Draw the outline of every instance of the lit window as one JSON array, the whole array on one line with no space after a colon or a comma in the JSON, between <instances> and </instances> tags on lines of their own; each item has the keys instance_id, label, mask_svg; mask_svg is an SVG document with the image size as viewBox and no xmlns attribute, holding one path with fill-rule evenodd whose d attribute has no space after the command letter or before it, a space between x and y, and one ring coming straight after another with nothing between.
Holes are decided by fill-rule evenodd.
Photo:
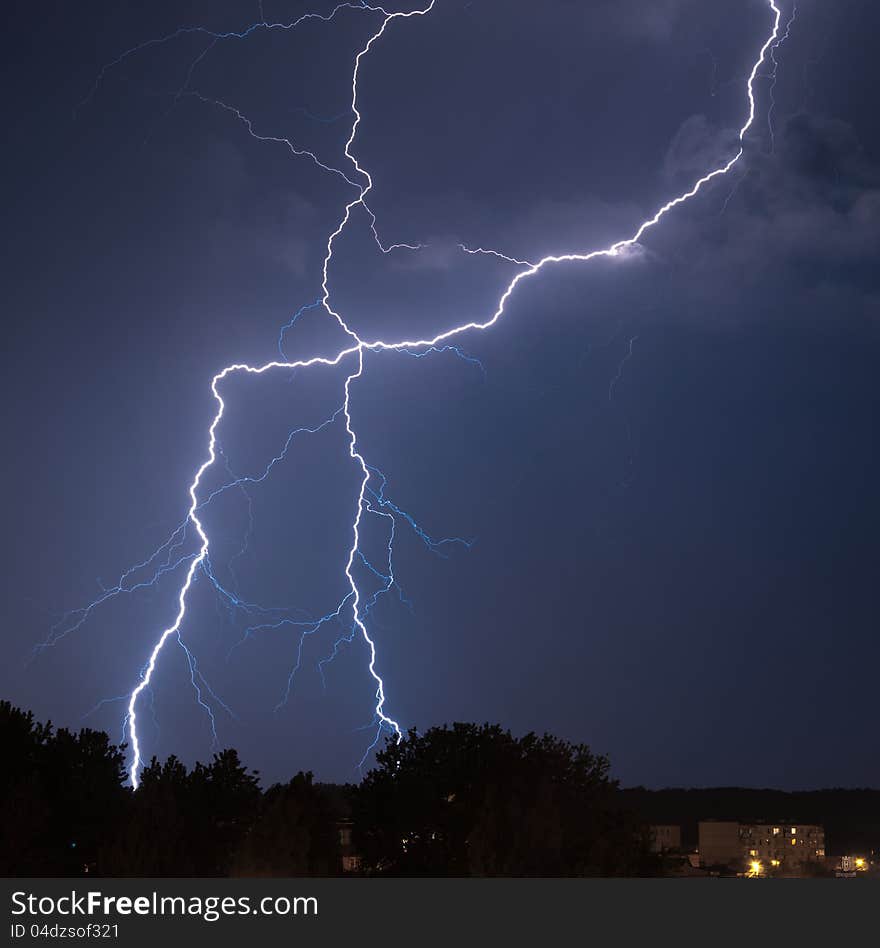
<instances>
[{"instance_id":1,"label":"lit window","mask_svg":"<svg viewBox=\"0 0 880 948\"><path fill-rule=\"evenodd\" d=\"M797 831L796 827L791 827L791 835L796 835Z\"/></svg>"},{"instance_id":2,"label":"lit window","mask_svg":"<svg viewBox=\"0 0 880 948\"><path fill-rule=\"evenodd\" d=\"M773 827L772 830L772 835L779 835L781 831L780 827Z\"/></svg>"},{"instance_id":3,"label":"lit window","mask_svg":"<svg viewBox=\"0 0 880 948\"><path fill-rule=\"evenodd\" d=\"M757 856L757 851L756 849L752 849L749 851L749 855L753 857Z\"/></svg>"},{"instance_id":4,"label":"lit window","mask_svg":"<svg viewBox=\"0 0 880 948\"><path fill-rule=\"evenodd\" d=\"M791 843L792 845L796 845L797 844L797 840L793 838L792 840L791 838Z\"/></svg>"}]
</instances>

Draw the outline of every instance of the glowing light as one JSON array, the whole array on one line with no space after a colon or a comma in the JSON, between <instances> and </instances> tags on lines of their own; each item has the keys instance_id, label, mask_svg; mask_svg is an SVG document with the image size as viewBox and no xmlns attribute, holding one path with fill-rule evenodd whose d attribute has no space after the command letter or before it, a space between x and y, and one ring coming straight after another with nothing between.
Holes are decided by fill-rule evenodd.
<instances>
[{"instance_id":1,"label":"glowing light","mask_svg":"<svg viewBox=\"0 0 880 948\"><path fill-rule=\"evenodd\" d=\"M745 138L752 127L756 116L755 82L769 55L774 78L776 65L773 52L779 44L781 11L775 0L766 0L772 15L772 28L760 49L746 82L747 116L738 133L738 150L729 160L704 174L687 190L666 202L651 216L642 221L629 236L603 248L550 255L533 262L512 257L495 250L459 245L464 253L497 257L518 268L487 318L455 325L429 338L396 340L362 339L331 304L329 270L336 242L359 208L367 215L374 238L383 254L399 250L418 251L422 244L382 244L377 231L376 218L366 201L374 182L352 151L362 119L358 106L358 85L362 63L393 21L425 17L434 7L436 0L430 0L425 7L407 12L388 13L383 7L349 3L338 4L328 15L306 14L291 24L259 22L240 32L216 33L194 26L132 48L102 69L87 99L91 97L109 70L135 52L186 33L204 34L213 43L228 39L243 39L257 29L291 29L307 19L332 20L341 9L361 10L381 16L381 22L353 59L350 108L353 120L343 153L353 170L351 174L323 162L314 153L293 144L290 140L256 133L252 122L235 107L184 88L179 94L197 98L227 112L241 122L253 138L285 145L296 158L305 158L322 171L339 177L357 192L346 205L338 224L328 237L323 261L320 299L300 309L280 331L278 343L280 359L260 365L234 364L221 369L210 381L217 408L208 430L208 453L189 486L190 504L185 522L165 545L141 566L152 563L163 551L169 556L167 570L188 564L177 597L177 609L173 622L160 633L128 701L126 721L133 754L129 772L132 785L136 788L143 755L137 727L137 704L142 693L150 688L160 654L168 638L175 637L181 645L180 629L186 615L188 595L200 567L210 576L209 539L198 513L207 501L198 500L203 477L218 457L217 431L226 407L219 386L234 373L262 374L270 371L340 366L345 362L346 376L341 414L348 434L348 456L360 473L360 485L353 508L352 539L344 569L349 591L336 610L318 621L318 626L350 606L353 630L363 639L369 654L368 671L375 684L375 745L384 729L402 739L400 724L387 712L385 685L377 667L377 649L364 620L371 601L363 598L353 571L356 562L364 556L359 550L364 512L407 519L430 548L438 545L384 495L385 477L368 465L360 449L350 410L352 386L364 373L366 355L380 351L399 351L417 355L449 350L462 354L456 347L442 344L465 333L490 329L503 315L507 303L519 285L554 265L587 262L600 258L624 256L672 210L694 198L711 182L728 174L743 155ZM336 354L291 361L284 356L284 336L304 311L321 306L338 325L348 341ZM177 559L172 566L169 551L178 548L189 526L195 530L200 546L195 554ZM185 649L199 702L214 718L202 697L201 686L206 685L189 650ZM394 584L389 545L388 574L380 574L385 592ZM130 570L111 593L116 594L130 575ZM761 863L751 862L753 874L760 874ZM372 475L380 481L378 488L369 487ZM85 621L94 604L76 622Z\"/></svg>"}]
</instances>

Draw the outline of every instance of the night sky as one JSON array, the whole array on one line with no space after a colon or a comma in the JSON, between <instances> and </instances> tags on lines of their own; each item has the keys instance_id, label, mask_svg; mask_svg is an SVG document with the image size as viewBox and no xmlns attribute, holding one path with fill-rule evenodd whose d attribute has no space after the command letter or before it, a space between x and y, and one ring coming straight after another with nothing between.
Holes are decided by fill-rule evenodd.
<instances>
[{"instance_id":1,"label":"night sky","mask_svg":"<svg viewBox=\"0 0 880 948\"><path fill-rule=\"evenodd\" d=\"M779 60L771 133L768 77L757 81L758 114L740 165L646 235L641 249L620 259L548 267L518 287L496 327L455 340L480 365L451 354L366 353L363 377L352 384L352 417L365 458L388 476L387 495L431 536L475 539L432 553L399 517L392 589L369 616L391 714L406 728L469 720L553 733L610 755L614 774L627 785L878 786L876 569L878 560L880 453L874 431L880 393L880 126L876 104L880 10L871 0L803 0ZM2 61L5 74L3 472L6 524L0 695L62 726L97 726L121 737L125 700L131 690L159 632L173 620L182 569L99 607L80 628L33 656L64 612L86 605L165 540L187 513L187 487L206 454L213 374L228 363L277 358L279 328L320 295L321 258L353 188L278 144L255 141L236 117L190 92L240 108L260 135L286 137L340 168L350 127L351 63L382 19L364 10L214 44L202 33L147 47L95 78L120 52L188 25L239 31L262 19L257 2L177 3L8 4ZM594 249L627 236L660 205L731 154L747 109L745 79L772 24L765 0L471 0L439 0L429 16L394 22L362 63L357 157L375 179L371 200L383 241L428 244L422 251L379 254L362 211L339 241L330 274L333 305L363 337L420 337L489 314L517 267L457 250L459 241L531 260L550 253ZM374 733L366 648L357 639L318 673L343 628L332 623L306 638L288 702L275 711L297 659L298 633L289 625L241 636L257 620L231 613L201 574L181 632L214 696L218 738L271 781L308 768L321 779L350 780ZM359 479L341 423L298 439L263 484L227 492L204 512L216 578L248 600L320 617L346 595L345 567ZM339 407L347 364L227 380L219 442L233 472L259 474L295 427L319 425ZM169 640L138 716L145 755L210 758L210 721L195 701L185 652ZM315 308L283 337L289 358L337 351L340 334ZM265 18L282 23L333 6L264 0ZM374 517L362 550L381 568L388 530ZM219 462L211 486L230 479Z\"/></svg>"}]
</instances>

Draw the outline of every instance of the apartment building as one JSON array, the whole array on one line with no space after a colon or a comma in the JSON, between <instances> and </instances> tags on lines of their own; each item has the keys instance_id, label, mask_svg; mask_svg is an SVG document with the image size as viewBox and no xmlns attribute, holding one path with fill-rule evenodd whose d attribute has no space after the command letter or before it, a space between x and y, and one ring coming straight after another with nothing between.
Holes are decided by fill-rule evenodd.
<instances>
[{"instance_id":1,"label":"apartment building","mask_svg":"<svg viewBox=\"0 0 880 948\"><path fill-rule=\"evenodd\" d=\"M703 867L720 865L746 870L758 875L775 871L800 871L809 863L823 863L825 858L824 827L810 824L772 823L744 823L729 821L700 821L698 825L700 863Z\"/></svg>"}]
</instances>

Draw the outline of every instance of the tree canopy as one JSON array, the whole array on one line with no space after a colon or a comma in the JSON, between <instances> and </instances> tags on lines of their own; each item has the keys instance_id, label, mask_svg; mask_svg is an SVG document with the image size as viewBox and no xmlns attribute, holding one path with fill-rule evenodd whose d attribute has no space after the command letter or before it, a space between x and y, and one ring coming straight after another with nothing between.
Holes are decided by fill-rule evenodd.
<instances>
[{"instance_id":1,"label":"tree canopy","mask_svg":"<svg viewBox=\"0 0 880 948\"><path fill-rule=\"evenodd\" d=\"M368 774L356 793L354 819L358 846L366 866L376 872L394 875L505 876L598 876L640 874L650 871L649 843L643 827L617 805L617 783L609 778L609 761L582 744L574 745L548 735L517 738L497 725L458 724L432 728L421 736L412 730L401 742L390 741L377 756L377 768Z\"/></svg>"},{"instance_id":2,"label":"tree canopy","mask_svg":"<svg viewBox=\"0 0 880 948\"><path fill-rule=\"evenodd\" d=\"M0 869L7 875L75 876L85 872L111 876L328 876L355 869L367 874L469 876L595 876L645 874L653 871L645 829L620 803L622 795L610 777L608 759L549 735L516 738L497 725L457 724L409 734L400 742L389 740L361 785L340 787L315 783L311 773L297 773L290 781L261 790L258 772L246 769L233 748L218 752L208 764L197 763L190 769L173 755L163 762L155 758L144 768L136 792L127 785L124 746L114 746L105 733L84 729L76 733L35 722L32 714L2 702L0 706Z\"/></svg>"},{"instance_id":3,"label":"tree canopy","mask_svg":"<svg viewBox=\"0 0 880 948\"><path fill-rule=\"evenodd\" d=\"M0 769L0 871L5 875L62 876L81 873L83 866L96 864L102 841L116 826L123 813L127 797L123 784L126 776L123 751L111 743L107 733L82 728L78 733L35 722L33 716L2 700L0 704L0 751L4 765Z\"/></svg>"}]
</instances>

